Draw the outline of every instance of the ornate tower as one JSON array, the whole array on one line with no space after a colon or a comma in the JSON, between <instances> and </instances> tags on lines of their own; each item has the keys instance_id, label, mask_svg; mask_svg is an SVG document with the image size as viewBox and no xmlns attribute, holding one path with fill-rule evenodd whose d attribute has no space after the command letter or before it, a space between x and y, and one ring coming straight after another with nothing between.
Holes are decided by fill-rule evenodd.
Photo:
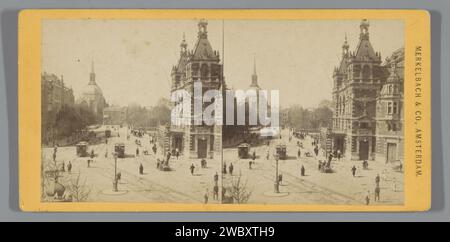
<instances>
[{"instance_id":1,"label":"ornate tower","mask_svg":"<svg viewBox=\"0 0 450 242\"><path fill-rule=\"evenodd\" d=\"M193 113L195 99L194 95L194 84L198 82L202 83L202 94L209 90L220 90L222 79L222 64L220 63L219 52L212 49L211 45L208 39L208 33L207 28L208 24L206 20L199 20L198 27L197 40L192 50L188 50L186 41L184 37L180 45L181 48L180 55L177 65L172 68L171 77L172 75L172 91L182 89L187 91L192 95L191 104L192 109L190 113ZM215 125L210 126L206 125L194 125L194 116L191 119L191 125L187 127L171 126L171 148L175 149L177 148L190 158L212 158L220 154L220 150L222 145L221 126ZM202 107L202 111L207 107L210 103L204 103Z\"/></svg>"}]
</instances>

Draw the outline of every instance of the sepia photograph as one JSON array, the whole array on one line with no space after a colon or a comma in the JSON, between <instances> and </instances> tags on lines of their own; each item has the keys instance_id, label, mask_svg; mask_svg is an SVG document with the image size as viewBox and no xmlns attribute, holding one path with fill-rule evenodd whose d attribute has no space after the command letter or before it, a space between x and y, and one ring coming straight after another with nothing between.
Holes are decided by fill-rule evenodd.
<instances>
[{"instance_id":1,"label":"sepia photograph","mask_svg":"<svg viewBox=\"0 0 450 242\"><path fill-rule=\"evenodd\" d=\"M197 204L290 204L313 205L404 205L404 114L405 28L403 20L360 19L338 20L294 20L142 19L43 19L41 33L41 140L40 201L48 203L71 202L115 202Z\"/></svg>"}]
</instances>

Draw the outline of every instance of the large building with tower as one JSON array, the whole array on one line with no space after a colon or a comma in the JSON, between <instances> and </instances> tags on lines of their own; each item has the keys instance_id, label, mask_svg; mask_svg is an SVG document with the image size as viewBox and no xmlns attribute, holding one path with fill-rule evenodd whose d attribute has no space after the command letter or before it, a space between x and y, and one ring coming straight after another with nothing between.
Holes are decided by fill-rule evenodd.
<instances>
[{"instance_id":1,"label":"large building with tower","mask_svg":"<svg viewBox=\"0 0 450 242\"><path fill-rule=\"evenodd\" d=\"M333 99L334 111L331 134L332 147L333 151L339 150L346 158L354 160L377 160L387 162L403 160L403 93L404 49L397 50L383 62L380 53L375 51L369 39L369 23L366 19L361 21L359 41L354 51L351 51L346 37L342 49L342 57L340 62L333 72Z\"/></svg>"},{"instance_id":2,"label":"large building with tower","mask_svg":"<svg viewBox=\"0 0 450 242\"><path fill-rule=\"evenodd\" d=\"M93 112L96 117L96 123L102 123L103 114L103 110L107 105L101 89L96 82L96 75L94 69L94 63L92 63L90 76L88 85L82 90L82 93L80 99L76 101L81 105L89 109Z\"/></svg>"},{"instance_id":3,"label":"large building with tower","mask_svg":"<svg viewBox=\"0 0 450 242\"><path fill-rule=\"evenodd\" d=\"M208 39L207 27L208 23L204 20L198 22L198 30L197 39L192 50L188 50L188 45L184 38L180 45L180 54L178 62L172 69L171 75L172 79L171 84L171 92L181 89L187 91L191 96L191 107L194 108L194 82L201 82L203 90L202 94L209 90L220 90L223 81L222 68L222 64L219 55L219 51L213 49ZM190 117L191 125L170 125L168 133L166 149L176 150L177 149L186 156L192 158L211 158L220 157L222 145L222 125L194 125L194 116ZM208 103L203 103L202 111L210 104Z\"/></svg>"}]
</instances>

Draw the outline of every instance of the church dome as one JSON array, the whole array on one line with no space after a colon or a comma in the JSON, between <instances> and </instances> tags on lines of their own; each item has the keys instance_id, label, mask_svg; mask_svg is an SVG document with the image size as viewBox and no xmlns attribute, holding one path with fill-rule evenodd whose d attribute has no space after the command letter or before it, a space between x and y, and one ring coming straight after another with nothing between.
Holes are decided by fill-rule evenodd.
<instances>
[{"instance_id":1,"label":"church dome","mask_svg":"<svg viewBox=\"0 0 450 242\"><path fill-rule=\"evenodd\" d=\"M89 82L89 84L84 88L82 93L85 95L102 95L102 91L98 85L94 82Z\"/></svg>"}]
</instances>

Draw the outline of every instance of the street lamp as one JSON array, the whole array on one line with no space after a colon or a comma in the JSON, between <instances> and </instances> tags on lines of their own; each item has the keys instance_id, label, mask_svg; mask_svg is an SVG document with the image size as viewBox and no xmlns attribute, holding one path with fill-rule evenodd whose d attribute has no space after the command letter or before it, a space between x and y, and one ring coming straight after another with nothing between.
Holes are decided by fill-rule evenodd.
<instances>
[{"instance_id":1,"label":"street lamp","mask_svg":"<svg viewBox=\"0 0 450 242\"><path fill-rule=\"evenodd\" d=\"M116 192L118 192L118 188L117 171L117 158L118 156L117 152L114 152L114 159L115 163L114 168L114 175L113 186L113 190Z\"/></svg>"},{"instance_id":2,"label":"street lamp","mask_svg":"<svg viewBox=\"0 0 450 242\"><path fill-rule=\"evenodd\" d=\"M277 154L275 155L276 165L276 170L274 188L275 192L274 190L275 193L279 193L279 184L278 171L278 167L279 155Z\"/></svg>"}]
</instances>

